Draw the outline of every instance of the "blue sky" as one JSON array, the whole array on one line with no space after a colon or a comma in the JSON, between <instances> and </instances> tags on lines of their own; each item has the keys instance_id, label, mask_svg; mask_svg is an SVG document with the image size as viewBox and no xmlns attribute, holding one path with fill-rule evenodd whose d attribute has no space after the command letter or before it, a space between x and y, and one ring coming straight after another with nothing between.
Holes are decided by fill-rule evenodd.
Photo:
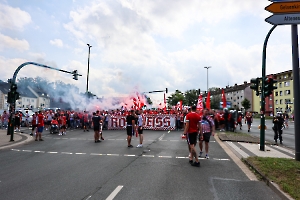
<instances>
[{"instance_id":1,"label":"blue sky","mask_svg":"<svg viewBox=\"0 0 300 200\"><path fill-rule=\"evenodd\" d=\"M27 66L20 70L18 77L44 77L51 81L59 80L76 85L83 93L86 88L86 84L88 49L86 43L92 44L90 64L89 90L99 96L123 96L131 93L134 88L144 92L169 88L169 92L173 93L176 89L183 91L194 89L206 90L206 72L205 66L212 66L209 70L209 87L218 87L223 88L227 85L241 84L253 78L261 76L261 60L263 43L267 33L273 26L263 21L272 14L263 9L272 2L265 0L184 0L92 0L88 1L82 0L47 1L33 0L0 0L0 80L11 78L16 68L24 62L31 61L70 71L77 69L83 76L77 81L73 80L71 75L51 70L33 66ZM267 54L267 74L276 73L292 69L291 56L291 39L290 26L278 26L272 34L269 40ZM150 96L159 103L163 98L163 94L151 94Z\"/></svg>"}]
</instances>

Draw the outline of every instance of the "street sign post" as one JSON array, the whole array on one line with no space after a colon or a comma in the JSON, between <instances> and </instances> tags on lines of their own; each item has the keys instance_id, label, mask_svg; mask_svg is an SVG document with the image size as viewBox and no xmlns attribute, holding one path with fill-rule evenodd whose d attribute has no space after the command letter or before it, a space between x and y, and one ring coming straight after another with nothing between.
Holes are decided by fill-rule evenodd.
<instances>
[{"instance_id":1,"label":"street sign post","mask_svg":"<svg viewBox=\"0 0 300 200\"><path fill-rule=\"evenodd\" d=\"M268 11L275 14L290 13L299 13L300 11L300 1L288 2L277 2L279 1L275 2L264 8Z\"/></svg>"},{"instance_id":2,"label":"street sign post","mask_svg":"<svg viewBox=\"0 0 300 200\"><path fill-rule=\"evenodd\" d=\"M300 13L298 14L279 14L273 15L265 19L265 21L273 25L285 25L300 24Z\"/></svg>"},{"instance_id":3,"label":"street sign post","mask_svg":"<svg viewBox=\"0 0 300 200\"><path fill-rule=\"evenodd\" d=\"M297 25L300 24L300 1L286 0L268 0L274 2L264 9L275 14L265 19L265 21L273 25L273 27L269 33L270 34L274 28L278 25L291 25L292 47L293 74L294 92L294 100L295 104L294 109L294 114L295 120L299 120L300 116L300 106L296 103L300 101L300 97L299 70L299 58L298 35L298 30ZM264 88L265 86L265 81L262 82L262 88L261 113L262 111L261 120L261 126L264 127L265 96L266 96L270 93L271 89L276 89L272 87ZM300 124L295 122L295 160L300 161ZM263 54L262 77L264 81L265 79L265 51L266 45L264 47ZM260 141L260 150L264 150L264 132L261 128ZM266 44L267 38L264 43ZM266 90L266 95L265 92L265 88Z\"/></svg>"}]
</instances>

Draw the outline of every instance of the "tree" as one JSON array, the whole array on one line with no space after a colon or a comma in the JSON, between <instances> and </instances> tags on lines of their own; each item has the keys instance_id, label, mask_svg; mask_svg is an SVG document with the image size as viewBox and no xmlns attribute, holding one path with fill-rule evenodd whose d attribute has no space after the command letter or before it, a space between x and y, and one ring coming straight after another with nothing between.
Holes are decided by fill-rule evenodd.
<instances>
[{"instance_id":1,"label":"tree","mask_svg":"<svg viewBox=\"0 0 300 200\"><path fill-rule=\"evenodd\" d=\"M213 94L215 95L211 95L211 103L210 101L211 105L211 109L220 109L220 102L222 101L221 96L221 94ZM217 91L218 90L220 89L215 87L210 87L212 88L209 88L209 92L210 90L212 94L213 93Z\"/></svg>"},{"instance_id":2,"label":"tree","mask_svg":"<svg viewBox=\"0 0 300 200\"><path fill-rule=\"evenodd\" d=\"M190 90L187 90L184 95L185 99L185 104L190 106L195 105L197 104L198 98L198 91L194 89Z\"/></svg>"},{"instance_id":3,"label":"tree","mask_svg":"<svg viewBox=\"0 0 300 200\"><path fill-rule=\"evenodd\" d=\"M184 95L181 91L177 90L176 89L175 93L171 94L167 99L167 103L171 106L173 106L178 105L176 104L180 101L183 101L183 104L187 103L185 101Z\"/></svg>"},{"instance_id":4,"label":"tree","mask_svg":"<svg viewBox=\"0 0 300 200\"><path fill-rule=\"evenodd\" d=\"M243 106L246 112L250 107L251 109L251 105L250 102L246 97L241 103L242 107Z\"/></svg>"}]
</instances>

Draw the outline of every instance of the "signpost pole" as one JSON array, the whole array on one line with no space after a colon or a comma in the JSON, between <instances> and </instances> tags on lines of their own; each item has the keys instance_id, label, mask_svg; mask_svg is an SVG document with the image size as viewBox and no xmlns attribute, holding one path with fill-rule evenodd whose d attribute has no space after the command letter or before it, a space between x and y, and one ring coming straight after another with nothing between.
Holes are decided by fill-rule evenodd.
<instances>
[{"instance_id":1,"label":"signpost pole","mask_svg":"<svg viewBox=\"0 0 300 200\"><path fill-rule=\"evenodd\" d=\"M261 119L260 126L261 124L260 133L260 150L263 151L265 150L265 93L264 95L265 87L264 89L265 84L264 81L266 77L266 53L267 43L270 36L272 32L277 26L278 25L274 25L270 30L267 35L265 39L263 47L262 64L262 80L261 99Z\"/></svg>"},{"instance_id":2,"label":"signpost pole","mask_svg":"<svg viewBox=\"0 0 300 200\"><path fill-rule=\"evenodd\" d=\"M297 25L291 25L291 29L292 47L292 53L293 73L293 77L294 97L294 115L295 121L294 125L295 143L295 160L300 161L300 123L296 123L298 120L300 116L300 109L299 102L300 98L299 83L299 57L298 38L298 32Z\"/></svg>"}]
</instances>

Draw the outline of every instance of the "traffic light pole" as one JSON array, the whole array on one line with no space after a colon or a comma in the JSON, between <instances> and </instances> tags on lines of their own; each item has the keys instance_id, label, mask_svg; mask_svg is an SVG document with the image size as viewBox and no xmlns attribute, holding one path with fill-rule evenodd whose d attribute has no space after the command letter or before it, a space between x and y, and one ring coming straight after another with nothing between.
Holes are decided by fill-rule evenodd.
<instances>
[{"instance_id":1,"label":"traffic light pole","mask_svg":"<svg viewBox=\"0 0 300 200\"><path fill-rule=\"evenodd\" d=\"M278 25L274 25L270 30L267 35L265 39L263 47L262 64L262 79L261 98L261 111L260 116L261 114L260 133L260 149L261 151L265 151L265 87L266 69L266 53L267 43L270 36L273 31L276 27Z\"/></svg>"},{"instance_id":2,"label":"traffic light pole","mask_svg":"<svg viewBox=\"0 0 300 200\"><path fill-rule=\"evenodd\" d=\"M297 25L291 25L291 29L292 47L292 55L293 73L294 101L294 117L295 121L294 125L295 141L295 159L296 161L300 161L300 125L299 121L300 113L299 99L300 101L299 80L299 57L298 38L298 32Z\"/></svg>"},{"instance_id":3,"label":"traffic light pole","mask_svg":"<svg viewBox=\"0 0 300 200\"><path fill-rule=\"evenodd\" d=\"M15 70L12 80L11 78L10 80L10 85L11 83L10 91L11 92L17 89L13 87L16 86L16 78L18 73L24 66L29 65L34 65L50 69L56 70L61 72L73 74L75 81L78 75L79 76L83 76L79 74L77 74L77 70L71 72L60 69L55 68L45 65L37 63L31 62L26 62L22 64ZM8 100L10 103L10 108L9 113L10 111L9 119L9 123L7 131L7 135L10 135L10 141L14 141L13 137L14 135L15 118L16 100L16 95L12 95L10 100L9 98Z\"/></svg>"}]
</instances>

